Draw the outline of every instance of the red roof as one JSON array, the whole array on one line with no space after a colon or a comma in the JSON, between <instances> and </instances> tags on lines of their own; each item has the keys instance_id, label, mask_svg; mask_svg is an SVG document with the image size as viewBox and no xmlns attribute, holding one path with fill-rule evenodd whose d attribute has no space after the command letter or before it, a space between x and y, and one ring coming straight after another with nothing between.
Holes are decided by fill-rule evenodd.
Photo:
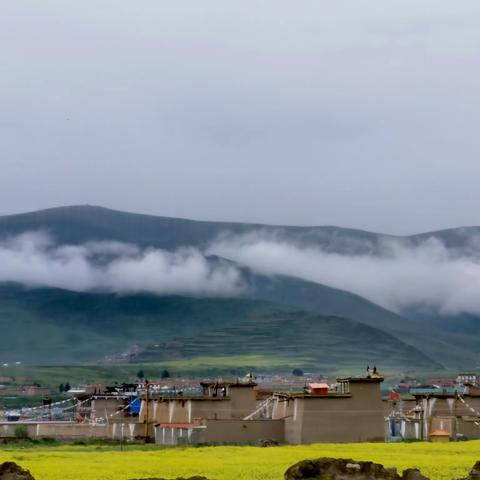
<instances>
[{"instance_id":1,"label":"red roof","mask_svg":"<svg viewBox=\"0 0 480 480\"><path fill-rule=\"evenodd\" d=\"M329 385L325 383L311 383L307 385L312 389L328 389L329 387Z\"/></svg>"}]
</instances>

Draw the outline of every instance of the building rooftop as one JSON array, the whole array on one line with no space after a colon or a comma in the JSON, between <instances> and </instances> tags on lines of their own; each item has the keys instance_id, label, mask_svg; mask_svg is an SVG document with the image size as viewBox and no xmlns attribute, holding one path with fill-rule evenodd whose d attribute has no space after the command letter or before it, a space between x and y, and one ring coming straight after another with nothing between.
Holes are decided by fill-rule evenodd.
<instances>
[{"instance_id":1,"label":"building rooftop","mask_svg":"<svg viewBox=\"0 0 480 480\"><path fill-rule=\"evenodd\" d=\"M380 383L384 381L384 377L371 375L372 376L360 377L341 377L337 378L337 382L342 383L347 383L345 382L352 383Z\"/></svg>"},{"instance_id":2,"label":"building rooftop","mask_svg":"<svg viewBox=\"0 0 480 480\"><path fill-rule=\"evenodd\" d=\"M448 431L442 430L433 430L429 435L430 437L435 436L439 437L443 436L447 436L450 437L450 433Z\"/></svg>"},{"instance_id":3,"label":"building rooftop","mask_svg":"<svg viewBox=\"0 0 480 480\"><path fill-rule=\"evenodd\" d=\"M345 393L329 392L328 394L322 395L307 393L299 393L291 392L293 393L283 392L277 392L273 395L284 398L302 398L309 399L307 398L317 399L351 398L353 394Z\"/></svg>"},{"instance_id":4,"label":"building rooftop","mask_svg":"<svg viewBox=\"0 0 480 480\"><path fill-rule=\"evenodd\" d=\"M328 389L329 387L330 386L326 383L309 383L308 386L309 387L312 389Z\"/></svg>"},{"instance_id":5,"label":"building rooftop","mask_svg":"<svg viewBox=\"0 0 480 480\"><path fill-rule=\"evenodd\" d=\"M257 383L253 381L242 381L236 380L238 381L232 381L210 382L200 382L201 387L216 387L220 388L225 387L253 387L257 386Z\"/></svg>"}]
</instances>

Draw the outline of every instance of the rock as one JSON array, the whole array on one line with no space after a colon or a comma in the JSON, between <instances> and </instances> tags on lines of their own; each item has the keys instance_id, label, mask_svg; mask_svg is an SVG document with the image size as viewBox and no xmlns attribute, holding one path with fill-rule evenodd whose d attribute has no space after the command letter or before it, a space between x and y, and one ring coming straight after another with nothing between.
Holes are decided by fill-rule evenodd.
<instances>
[{"instance_id":1,"label":"rock","mask_svg":"<svg viewBox=\"0 0 480 480\"><path fill-rule=\"evenodd\" d=\"M13 462L5 462L0 465L0 480L35 480L28 470L23 470L20 466Z\"/></svg>"},{"instance_id":2,"label":"rock","mask_svg":"<svg viewBox=\"0 0 480 480\"><path fill-rule=\"evenodd\" d=\"M266 439L264 440L260 440L259 445L262 447L268 447L279 446L279 442L275 440L271 439Z\"/></svg>"},{"instance_id":3,"label":"rock","mask_svg":"<svg viewBox=\"0 0 480 480\"><path fill-rule=\"evenodd\" d=\"M459 479L462 480L480 480L480 461L477 461L472 468L468 476L463 479Z\"/></svg>"},{"instance_id":4,"label":"rock","mask_svg":"<svg viewBox=\"0 0 480 480\"><path fill-rule=\"evenodd\" d=\"M429 479L422 474L421 473L419 469L407 469L403 471L402 479L405 480L427 480Z\"/></svg>"},{"instance_id":5,"label":"rock","mask_svg":"<svg viewBox=\"0 0 480 480\"><path fill-rule=\"evenodd\" d=\"M324 458L302 461L292 466L285 472L284 480L301 480L305 479L318 480L429 480L416 469L408 469L404 471L402 476L398 475L396 468L385 468L383 465L372 462L359 461L359 462L349 459Z\"/></svg>"}]
</instances>

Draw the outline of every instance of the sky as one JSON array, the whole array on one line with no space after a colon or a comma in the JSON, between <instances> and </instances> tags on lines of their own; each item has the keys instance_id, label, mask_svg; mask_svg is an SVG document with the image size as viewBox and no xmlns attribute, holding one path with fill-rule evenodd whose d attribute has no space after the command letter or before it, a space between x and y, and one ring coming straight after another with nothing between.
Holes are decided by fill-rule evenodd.
<instances>
[{"instance_id":1,"label":"sky","mask_svg":"<svg viewBox=\"0 0 480 480\"><path fill-rule=\"evenodd\" d=\"M0 215L68 204L95 204L123 210L207 220L225 220L300 225L338 225L396 234L406 234L462 225L480 225L480 137L478 130L480 123L480 3L476 0L457 2L442 0L357 0L353 1L215 0L166 2L161 0L1 0L0 11Z\"/></svg>"}]
</instances>

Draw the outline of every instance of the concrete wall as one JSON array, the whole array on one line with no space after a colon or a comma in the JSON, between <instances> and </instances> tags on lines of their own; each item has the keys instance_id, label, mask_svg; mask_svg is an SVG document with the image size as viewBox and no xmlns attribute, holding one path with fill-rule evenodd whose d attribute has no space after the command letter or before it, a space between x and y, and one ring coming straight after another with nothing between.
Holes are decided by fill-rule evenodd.
<instances>
[{"instance_id":1,"label":"concrete wall","mask_svg":"<svg viewBox=\"0 0 480 480\"><path fill-rule=\"evenodd\" d=\"M231 418L242 419L244 418L256 410L257 406L256 396L254 388L248 388L243 386L239 386L231 385L229 388L229 396L231 400Z\"/></svg>"},{"instance_id":2,"label":"concrete wall","mask_svg":"<svg viewBox=\"0 0 480 480\"><path fill-rule=\"evenodd\" d=\"M163 445L174 445L197 444L205 443L203 439L203 432L206 427L197 427L188 429L184 428L155 427L154 432L155 443Z\"/></svg>"},{"instance_id":3,"label":"concrete wall","mask_svg":"<svg viewBox=\"0 0 480 480\"><path fill-rule=\"evenodd\" d=\"M0 438L15 438L15 430L21 426L26 428L28 437L33 439L50 438L54 438L60 440L78 440L101 439L114 439L118 440L122 439L126 441L144 438L145 428L144 424L129 422L121 423L113 423L102 425L70 423L71 422L49 422L41 423L13 422L6 422L0 423ZM149 425L149 435L153 437L154 431L152 425Z\"/></svg>"},{"instance_id":4,"label":"concrete wall","mask_svg":"<svg viewBox=\"0 0 480 480\"><path fill-rule=\"evenodd\" d=\"M145 423L117 423L115 424L111 424L109 428L110 436L113 440L120 440L131 441L145 438ZM153 437L154 433L153 425L149 425L149 429L148 433L150 437Z\"/></svg>"},{"instance_id":5,"label":"concrete wall","mask_svg":"<svg viewBox=\"0 0 480 480\"><path fill-rule=\"evenodd\" d=\"M284 420L278 420L207 420L205 423L206 428L203 433L203 438L206 443L225 443L248 444L257 444L263 440L272 440L283 444L285 440L284 429Z\"/></svg>"},{"instance_id":6,"label":"concrete wall","mask_svg":"<svg viewBox=\"0 0 480 480\"><path fill-rule=\"evenodd\" d=\"M159 426L155 428L155 443L167 445L190 444L252 444L257 445L263 440L272 440L280 443L284 443L284 422L281 420L248 420L246 421L234 419L226 420L215 420L211 419L191 428L172 428Z\"/></svg>"},{"instance_id":7,"label":"concrete wall","mask_svg":"<svg viewBox=\"0 0 480 480\"><path fill-rule=\"evenodd\" d=\"M438 429L445 430L450 433L452 438L459 436L464 436L468 438L480 438L480 427L474 423L475 415L466 405L456 398L431 397L422 399L423 417L425 436L427 439L429 433ZM480 397L471 397L465 396L464 399L469 405L477 411L480 411Z\"/></svg>"},{"instance_id":8,"label":"concrete wall","mask_svg":"<svg viewBox=\"0 0 480 480\"><path fill-rule=\"evenodd\" d=\"M197 419L242 419L257 409L256 395L253 387L250 388L243 386L230 385L228 391L229 395L226 397L197 397L153 398L149 399L149 422L156 423L190 423ZM146 402L143 398L139 416L139 422L144 422L146 417ZM101 412L102 405L95 408Z\"/></svg>"},{"instance_id":9,"label":"concrete wall","mask_svg":"<svg viewBox=\"0 0 480 480\"><path fill-rule=\"evenodd\" d=\"M110 397L112 398L94 398L91 402L91 418L101 418L110 417L111 415L118 414L114 417L120 417L124 413L116 413L120 410L126 405L126 399L121 398Z\"/></svg>"},{"instance_id":10,"label":"concrete wall","mask_svg":"<svg viewBox=\"0 0 480 480\"><path fill-rule=\"evenodd\" d=\"M323 442L339 442L384 441L385 437L384 408L382 402L379 382L372 381L350 383L350 395L321 395L317 396L303 395L288 397L279 397L276 401L274 408L273 418L278 419L285 418L285 439L287 443L296 444Z\"/></svg>"},{"instance_id":11,"label":"concrete wall","mask_svg":"<svg viewBox=\"0 0 480 480\"><path fill-rule=\"evenodd\" d=\"M229 398L206 398L201 397L190 399L173 398L165 399L153 399L149 400L149 423L190 423L199 418L226 419L231 418L232 414L232 403ZM146 416L146 403L143 399L139 416L139 421L144 423Z\"/></svg>"},{"instance_id":12,"label":"concrete wall","mask_svg":"<svg viewBox=\"0 0 480 480\"><path fill-rule=\"evenodd\" d=\"M63 422L34 423L14 422L5 423L0 423L0 438L16 438L15 432L18 427L25 427L29 438L35 439L48 438L54 438L60 440L76 440L99 439L99 438L106 439L111 438L111 427L106 425L96 425L82 424Z\"/></svg>"},{"instance_id":13,"label":"concrete wall","mask_svg":"<svg viewBox=\"0 0 480 480\"><path fill-rule=\"evenodd\" d=\"M192 401L190 421L197 419L229 419L234 415L233 408L233 403L229 396L221 400L219 399L212 399L200 401Z\"/></svg>"}]
</instances>

